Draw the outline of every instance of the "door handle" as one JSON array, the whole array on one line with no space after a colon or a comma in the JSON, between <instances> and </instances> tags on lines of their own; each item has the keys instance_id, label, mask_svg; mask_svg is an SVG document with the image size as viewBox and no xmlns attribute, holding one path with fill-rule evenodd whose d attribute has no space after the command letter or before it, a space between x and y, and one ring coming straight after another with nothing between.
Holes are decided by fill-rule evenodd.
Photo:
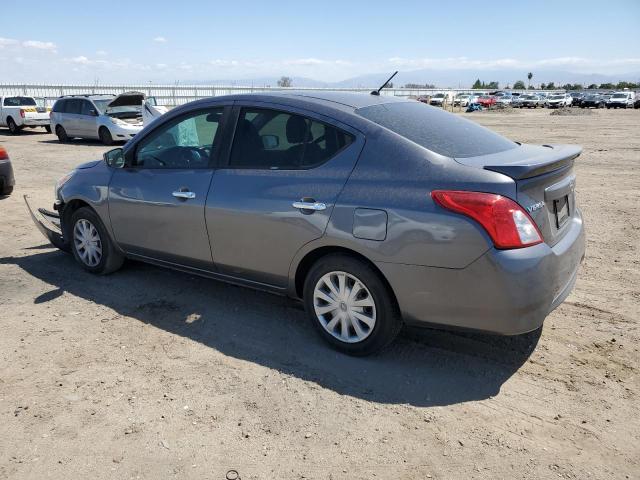
<instances>
[{"instance_id":1,"label":"door handle","mask_svg":"<svg viewBox=\"0 0 640 480\"><path fill-rule=\"evenodd\" d=\"M292 206L297 209L308 211L321 211L326 209L326 204L321 202L309 201L297 201L293 202Z\"/></svg>"},{"instance_id":2,"label":"door handle","mask_svg":"<svg viewBox=\"0 0 640 480\"><path fill-rule=\"evenodd\" d=\"M174 197L182 199L192 199L196 198L196 194L194 192L188 191L174 191L172 194Z\"/></svg>"}]
</instances>

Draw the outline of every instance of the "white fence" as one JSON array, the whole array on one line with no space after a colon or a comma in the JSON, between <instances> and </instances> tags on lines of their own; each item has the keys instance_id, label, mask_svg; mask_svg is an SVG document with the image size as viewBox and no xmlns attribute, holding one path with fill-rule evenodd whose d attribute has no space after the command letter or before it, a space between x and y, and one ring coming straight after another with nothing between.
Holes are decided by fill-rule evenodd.
<instances>
[{"instance_id":1,"label":"white fence","mask_svg":"<svg viewBox=\"0 0 640 480\"><path fill-rule=\"evenodd\" d=\"M0 95L20 95L36 97L49 106L59 97L64 95L85 94L118 94L129 91L139 91L156 98L158 104L175 106L199 99L214 96L265 91L285 91L290 90L310 92L319 91L335 91L368 93L374 89L373 87L365 88L326 88L270 87L215 85L180 85L130 84L110 85L70 84L0 84ZM381 94L404 97L415 97L431 95L437 92L448 92L454 95L459 92L469 92L471 89L423 89L387 88L382 90ZM554 91L545 91L549 94Z\"/></svg>"}]
</instances>

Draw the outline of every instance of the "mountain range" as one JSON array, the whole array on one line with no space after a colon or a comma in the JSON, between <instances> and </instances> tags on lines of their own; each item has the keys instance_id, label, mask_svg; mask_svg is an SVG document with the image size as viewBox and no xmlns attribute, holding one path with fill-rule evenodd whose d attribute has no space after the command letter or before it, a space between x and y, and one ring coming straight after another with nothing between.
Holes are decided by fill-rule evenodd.
<instances>
[{"instance_id":1,"label":"mountain range","mask_svg":"<svg viewBox=\"0 0 640 480\"><path fill-rule=\"evenodd\" d=\"M527 82L527 72L519 70L490 70L486 69L480 70L463 69L447 70L422 69L410 71L400 71L392 82L397 87L411 83L418 84L432 84L440 88L470 88L477 78L485 82L498 81L502 87L510 85L519 80ZM640 72L632 72L621 74L581 73L557 70L542 70L533 73L532 85L553 82L558 85L579 83L585 85L607 83L617 83L621 81L640 82ZM338 88L372 88L380 85L394 72L382 72L365 74L336 82L325 82L309 78L292 76L292 86L297 87ZM279 77L260 77L235 80L225 79L202 81L183 82L194 84L229 84L241 86L276 86Z\"/></svg>"}]
</instances>

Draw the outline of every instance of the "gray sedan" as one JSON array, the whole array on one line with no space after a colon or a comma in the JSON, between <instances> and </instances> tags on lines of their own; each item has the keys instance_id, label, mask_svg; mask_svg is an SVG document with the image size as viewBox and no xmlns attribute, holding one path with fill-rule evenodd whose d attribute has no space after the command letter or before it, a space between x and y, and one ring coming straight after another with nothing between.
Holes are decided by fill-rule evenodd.
<instances>
[{"instance_id":1,"label":"gray sedan","mask_svg":"<svg viewBox=\"0 0 640 480\"><path fill-rule=\"evenodd\" d=\"M578 146L558 145L533 146L516 143L462 118L418 102L377 95L337 93L300 94L287 92L216 97L191 103L170 111L122 147L106 153L103 160L83 164L57 182L54 214L43 209L31 214L42 232L58 247L71 252L82 268L98 275L114 272L129 258L300 299L321 335L333 346L349 354L362 355L375 352L391 342L404 324L454 327L515 335L539 328L545 317L567 297L573 287L584 252L585 242L581 211L576 207L574 161L582 151Z\"/></svg>"}]
</instances>

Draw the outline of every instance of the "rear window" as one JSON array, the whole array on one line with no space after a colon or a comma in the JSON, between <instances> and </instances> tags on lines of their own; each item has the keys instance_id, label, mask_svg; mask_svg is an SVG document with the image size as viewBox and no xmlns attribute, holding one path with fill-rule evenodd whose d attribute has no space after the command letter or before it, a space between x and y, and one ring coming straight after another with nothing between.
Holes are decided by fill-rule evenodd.
<instances>
[{"instance_id":1,"label":"rear window","mask_svg":"<svg viewBox=\"0 0 640 480\"><path fill-rule=\"evenodd\" d=\"M21 106L36 106L36 100L30 97L6 97L4 100L4 106L20 107Z\"/></svg>"},{"instance_id":2,"label":"rear window","mask_svg":"<svg viewBox=\"0 0 640 480\"><path fill-rule=\"evenodd\" d=\"M419 102L404 102L400 103L390 103L366 107L356 110L359 115L404 137L433 152L450 157L461 158L492 154L516 148L517 144L471 121Z\"/></svg>"}]
</instances>

